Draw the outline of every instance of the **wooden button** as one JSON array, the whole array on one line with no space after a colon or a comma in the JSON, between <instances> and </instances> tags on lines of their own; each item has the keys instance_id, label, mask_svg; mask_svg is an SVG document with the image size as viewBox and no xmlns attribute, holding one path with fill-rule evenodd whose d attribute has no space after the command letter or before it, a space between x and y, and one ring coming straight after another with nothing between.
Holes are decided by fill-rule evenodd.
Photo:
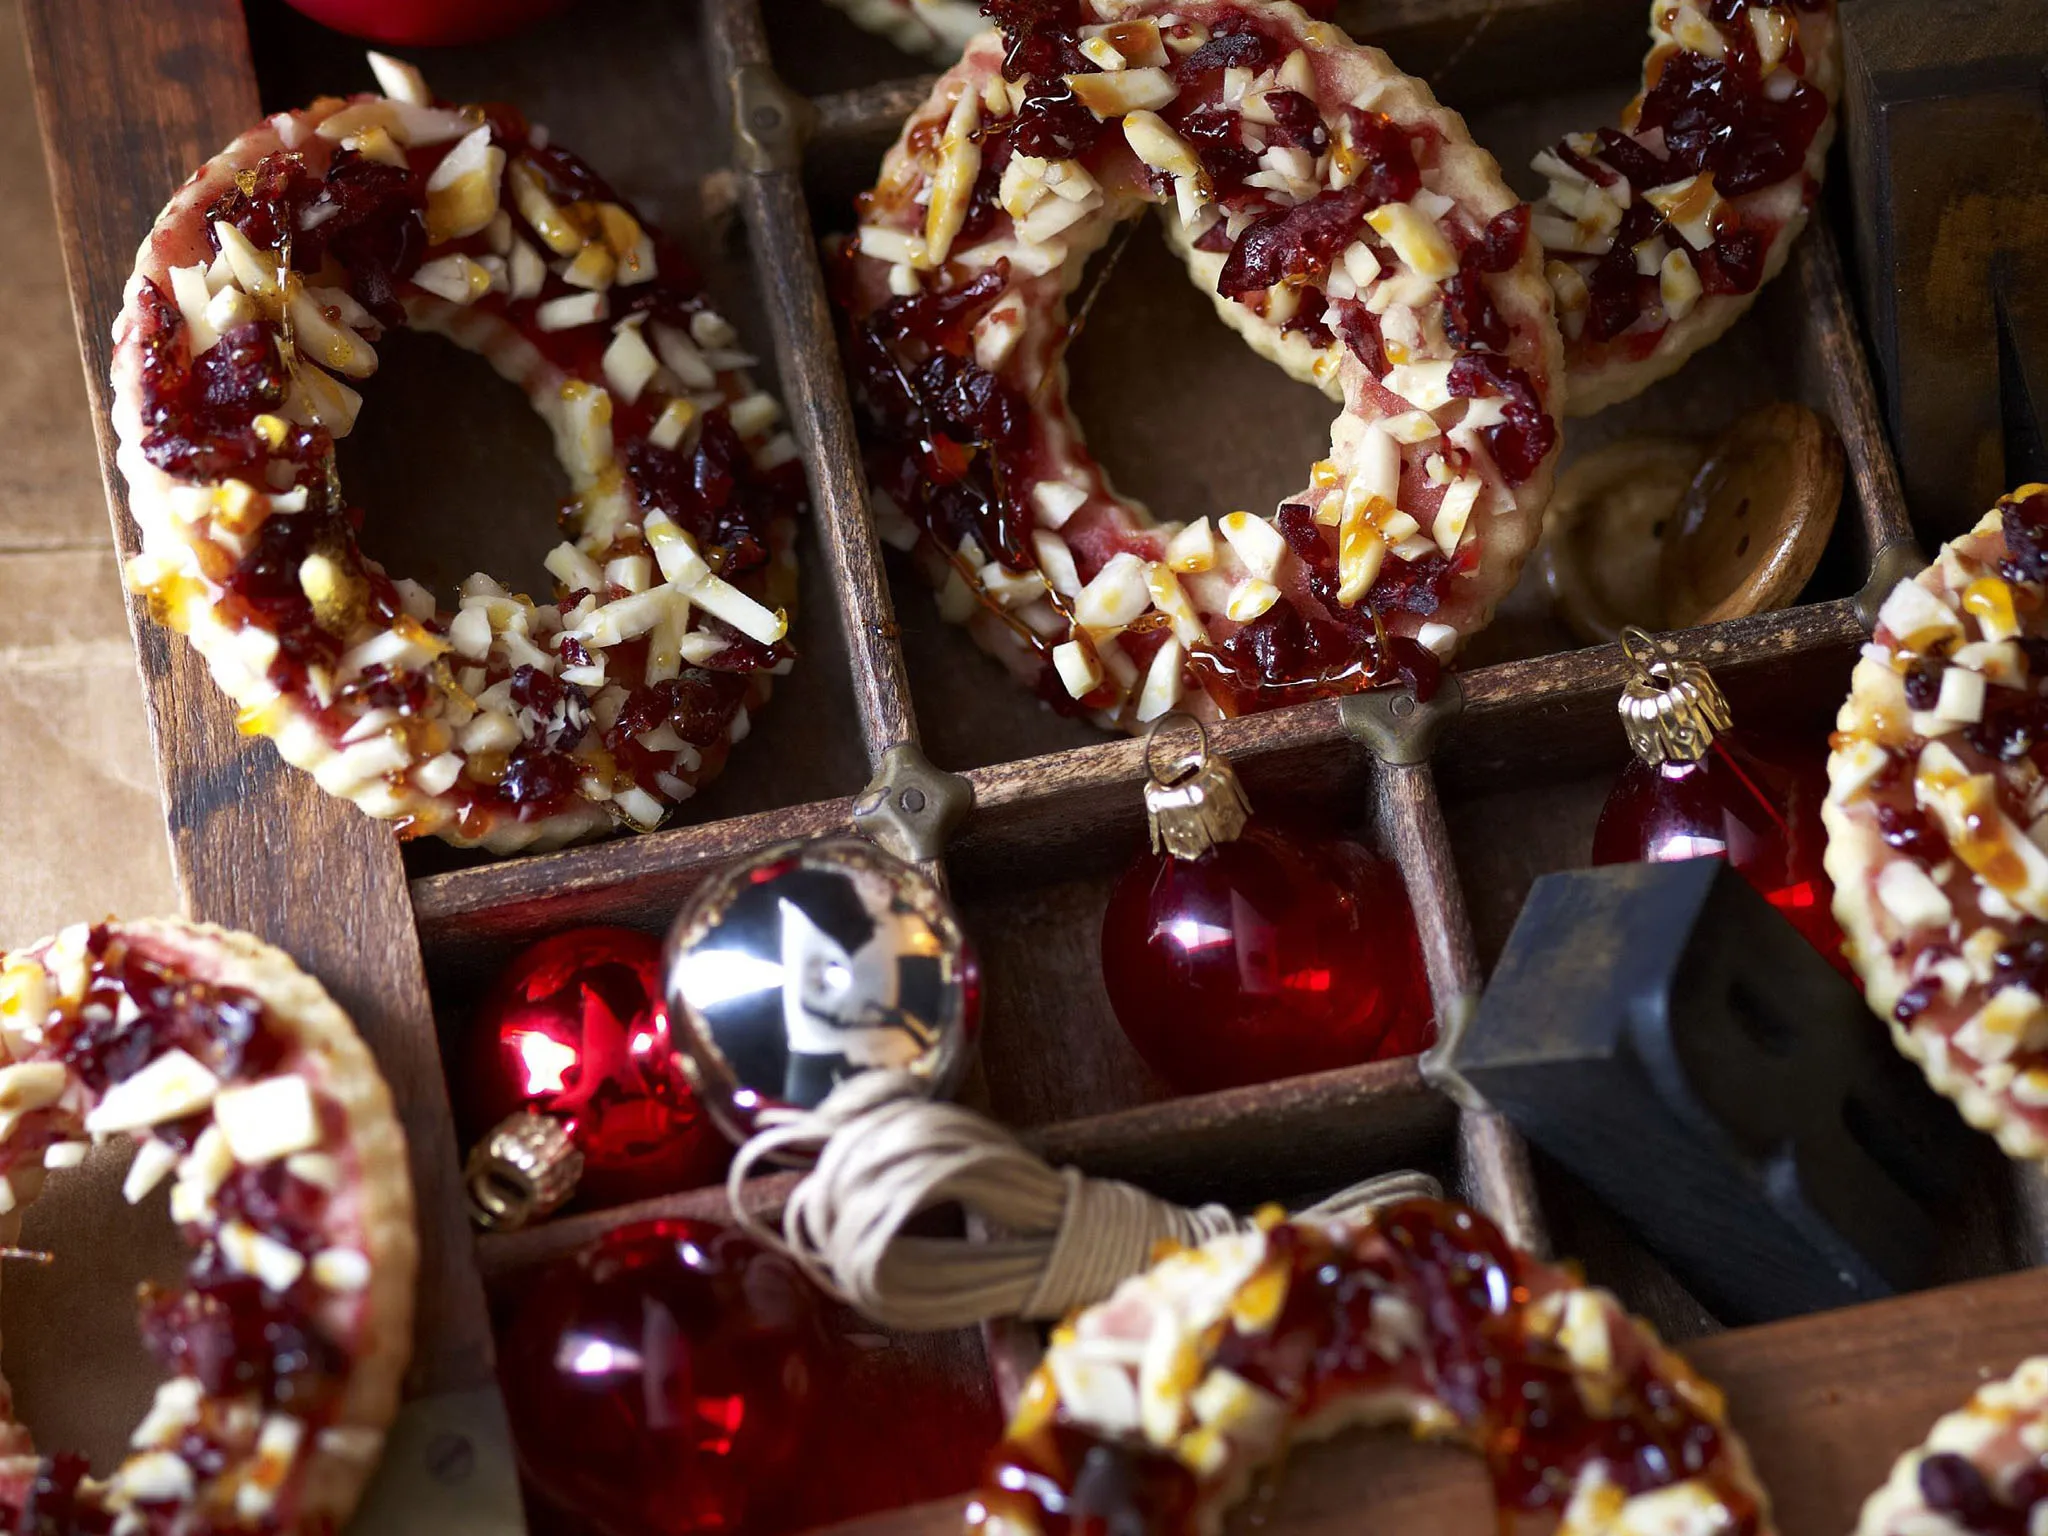
<instances>
[{"instance_id":1,"label":"wooden button","mask_svg":"<svg viewBox=\"0 0 2048 1536\"><path fill-rule=\"evenodd\" d=\"M1549 509L1540 565L1558 614L1579 638L1591 643L1612 643L1629 624L1663 630L1659 580L1667 539L1684 498L1706 454L1706 444L1694 438L1636 437L1615 442L1580 456L1561 475Z\"/></svg>"},{"instance_id":2,"label":"wooden button","mask_svg":"<svg viewBox=\"0 0 2048 1536\"><path fill-rule=\"evenodd\" d=\"M1744 415L1715 440L1684 498L1677 519L1664 544L1656 583L1665 629L1685 628L1784 607L1795 601L1819 563L1833 528L1841 497L1844 468L1843 453L1831 427L1803 405L1781 401Z\"/></svg>"}]
</instances>

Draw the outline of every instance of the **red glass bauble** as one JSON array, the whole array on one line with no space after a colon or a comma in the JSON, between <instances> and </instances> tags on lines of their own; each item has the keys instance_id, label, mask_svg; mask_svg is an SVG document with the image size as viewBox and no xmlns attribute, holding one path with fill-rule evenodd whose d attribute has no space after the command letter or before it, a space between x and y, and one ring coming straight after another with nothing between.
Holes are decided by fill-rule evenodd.
<instances>
[{"instance_id":1,"label":"red glass bauble","mask_svg":"<svg viewBox=\"0 0 2048 1536\"><path fill-rule=\"evenodd\" d=\"M731 1228L678 1218L621 1227L543 1274L520 1307L501 1351L501 1376L522 1471L541 1496L607 1536L671 1536L734 1531L777 1497L830 1389L834 1367L817 1293L788 1260L765 1252Z\"/></svg>"},{"instance_id":2,"label":"red glass bauble","mask_svg":"<svg viewBox=\"0 0 2048 1536\"><path fill-rule=\"evenodd\" d=\"M1717 736L1698 764L1630 762L1606 802L1594 838L1592 863L1669 862L1699 857L1724 857L1840 970L1848 971L1841 953L1842 936L1832 914L1832 888L1823 869L1826 836L1820 812L1826 791L1825 767L1795 747L1727 734Z\"/></svg>"},{"instance_id":3,"label":"red glass bauble","mask_svg":"<svg viewBox=\"0 0 2048 1536\"><path fill-rule=\"evenodd\" d=\"M1148 851L1131 866L1112 893L1102 931L1103 978L1120 1024L1153 1069L1180 1091L1207 1091L1418 1053L1432 1039L1432 1010L1415 922L1398 870L1355 843L1302 836L1254 818L1239 836L1190 861Z\"/></svg>"},{"instance_id":4,"label":"red glass bauble","mask_svg":"<svg viewBox=\"0 0 2048 1536\"><path fill-rule=\"evenodd\" d=\"M508 1115L524 1108L563 1119L586 1162L577 1197L590 1203L612 1204L715 1182L724 1170L731 1148L699 1106L673 1047L662 993L660 940L624 928L594 927L566 931L523 950L508 966L471 1021L468 1073L457 1089L471 1142Z\"/></svg>"},{"instance_id":5,"label":"red glass bauble","mask_svg":"<svg viewBox=\"0 0 2048 1536\"><path fill-rule=\"evenodd\" d=\"M297 10L326 26L362 40L393 46L426 46L475 43L503 36L565 8L570 0L287 0Z\"/></svg>"}]
</instances>

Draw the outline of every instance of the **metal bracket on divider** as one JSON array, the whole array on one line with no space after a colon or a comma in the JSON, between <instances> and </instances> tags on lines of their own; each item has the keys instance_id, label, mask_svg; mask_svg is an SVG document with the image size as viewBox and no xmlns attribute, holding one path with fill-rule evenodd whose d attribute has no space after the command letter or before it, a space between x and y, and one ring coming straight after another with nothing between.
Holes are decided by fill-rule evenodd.
<instances>
[{"instance_id":1,"label":"metal bracket on divider","mask_svg":"<svg viewBox=\"0 0 2048 1536\"><path fill-rule=\"evenodd\" d=\"M1412 691L1379 689L1344 696L1338 704L1344 732L1368 748L1383 763L1395 766L1413 766L1427 762L1444 728L1462 711L1463 691L1456 673L1445 673L1433 698L1423 703Z\"/></svg>"},{"instance_id":2,"label":"metal bracket on divider","mask_svg":"<svg viewBox=\"0 0 2048 1536\"><path fill-rule=\"evenodd\" d=\"M804 145L817 120L815 104L789 89L770 66L750 63L735 70L727 83L732 104L736 157L741 167L751 173L793 171L800 167Z\"/></svg>"},{"instance_id":3,"label":"metal bracket on divider","mask_svg":"<svg viewBox=\"0 0 2048 1536\"><path fill-rule=\"evenodd\" d=\"M974 805L974 790L967 778L935 768L914 743L898 743L885 754L879 770L854 803L852 818L856 830L890 853L909 862L923 862L940 858L947 839Z\"/></svg>"},{"instance_id":4,"label":"metal bracket on divider","mask_svg":"<svg viewBox=\"0 0 2048 1536\"><path fill-rule=\"evenodd\" d=\"M1854 608L1858 621L1866 631L1874 632L1878 621L1878 612L1894 587L1902 580L1912 578L1929 563L1915 542L1907 539L1889 542L1877 552L1868 581L1854 598Z\"/></svg>"}]
</instances>

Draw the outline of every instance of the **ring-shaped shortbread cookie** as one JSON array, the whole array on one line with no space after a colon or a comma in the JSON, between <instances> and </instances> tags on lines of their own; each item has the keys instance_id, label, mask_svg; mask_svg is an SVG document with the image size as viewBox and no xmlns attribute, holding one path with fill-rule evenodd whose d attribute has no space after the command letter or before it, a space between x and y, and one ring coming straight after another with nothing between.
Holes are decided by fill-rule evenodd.
<instances>
[{"instance_id":1,"label":"ring-shaped shortbread cookie","mask_svg":"<svg viewBox=\"0 0 2048 1536\"><path fill-rule=\"evenodd\" d=\"M1399 1425L1472 1448L1486 1458L1500 1510L1555 1512L1559 1536L1620 1536L1658 1531L1770 1536L1768 1502L1717 1391L1604 1292L1516 1250L1479 1214L1426 1199L1390 1207L1359 1226L1274 1222L1171 1255L1056 1330L968 1515L983 1536L1053 1536L1094 1529L1134 1536L1217 1536L1224 1514L1290 1445L1356 1427Z\"/></svg>"},{"instance_id":2,"label":"ring-shaped shortbread cookie","mask_svg":"<svg viewBox=\"0 0 2048 1536\"><path fill-rule=\"evenodd\" d=\"M131 1453L104 1483L76 1456L38 1457L0 1382L0 1524L9 1529L213 1530L334 1531L344 1524L380 1454L410 1354L417 1248L405 1139L371 1055L327 992L281 952L245 934L169 920L68 928L55 938L0 957L0 1219L8 1242L49 1170L76 1166L92 1141L123 1133L136 1141L123 1192L135 1204L170 1178L170 1214L194 1252L184 1285L142 1287L142 1334L151 1351L172 1373L131 1438Z\"/></svg>"},{"instance_id":3,"label":"ring-shaped shortbread cookie","mask_svg":"<svg viewBox=\"0 0 2048 1536\"><path fill-rule=\"evenodd\" d=\"M1835 127L1834 108L1842 80L1840 28L1834 0L1654 0L1642 90L1623 113L1622 125L1569 136L1534 162L1551 186L1534 215L1567 344L1567 410L1583 417L1641 392L1727 332L1782 269L1817 200Z\"/></svg>"},{"instance_id":4,"label":"ring-shaped shortbread cookie","mask_svg":"<svg viewBox=\"0 0 2048 1536\"><path fill-rule=\"evenodd\" d=\"M948 65L959 57L968 41L989 25L981 0L830 0L865 28L890 39L907 52L927 56ZM1302 0L1305 12L1326 20L1334 15L1338 0Z\"/></svg>"},{"instance_id":5,"label":"ring-shaped shortbread cookie","mask_svg":"<svg viewBox=\"0 0 2048 1536\"><path fill-rule=\"evenodd\" d=\"M646 830L720 767L784 664L802 472L775 400L751 386L732 326L709 306L693 268L586 167L509 109L439 105L410 67L372 56L388 95L332 99L266 120L201 168L173 198L143 245L116 325L112 415L142 546L128 573L158 619L185 633L242 711L241 722L329 790L404 828L498 851L561 844L620 824ZM479 573L449 613L418 583L392 579L358 547L357 520L334 474L333 441L352 429L380 333L400 324L445 335L520 387L549 426L575 496L561 516L569 538L547 557L555 592L536 602Z\"/></svg>"},{"instance_id":6,"label":"ring-shaped shortbread cookie","mask_svg":"<svg viewBox=\"0 0 2048 1536\"><path fill-rule=\"evenodd\" d=\"M1534 541L1553 475L1563 351L1527 214L1460 121L1381 55L1288 4L1214 0L1081 0L979 36L904 126L836 269L884 538L917 550L942 590L941 606L1054 704L1130 729L1177 707L1215 717L1427 675L1493 612ZM1065 396L1066 305L1090 253L1151 204L1224 318L1260 352L1342 401L1329 455L1278 512L1161 523L1113 489L1083 441Z\"/></svg>"},{"instance_id":7,"label":"ring-shaped shortbread cookie","mask_svg":"<svg viewBox=\"0 0 2048 1536\"><path fill-rule=\"evenodd\" d=\"M1900 1456L1886 1483L1865 1502L1855 1536L2027 1536L2041 1528L2043 1517L2036 1512L2048 1508L2048 1356L2025 1360L2010 1377L1978 1388L1967 1405L1938 1419L1924 1444Z\"/></svg>"},{"instance_id":8,"label":"ring-shaped shortbread cookie","mask_svg":"<svg viewBox=\"0 0 2048 1536\"><path fill-rule=\"evenodd\" d=\"M2010 494L1969 533L1946 544L1932 565L1887 596L1838 719L1829 766L1827 867L1849 956L1901 1050L1920 1063L1930 1082L2015 1157L2048 1158L2048 854L2038 839L2048 834L2048 486L2034 485Z\"/></svg>"}]
</instances>

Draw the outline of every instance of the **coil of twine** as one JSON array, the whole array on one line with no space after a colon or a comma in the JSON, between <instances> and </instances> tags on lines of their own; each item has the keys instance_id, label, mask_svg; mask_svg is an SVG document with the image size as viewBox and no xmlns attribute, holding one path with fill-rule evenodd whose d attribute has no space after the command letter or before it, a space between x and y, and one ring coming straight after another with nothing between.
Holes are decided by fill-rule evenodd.
<instances>
[{"instance_id":1,"label":"coil of twine","mask_svg":"<svg viewBox=\"0 0 2048 1536\"><path fill-rule=\"evenodd\" d=\"M1121 1280L1146 1268L1160 1240L1194 1246L1249 1222L1221 1204L1184 1208L1117 1180L1089 1178L1071 1167L1055 1169L1003 1128L973 1110L925 1098L926 1087L908 1074L874 1071L849 1079L812 1111L769 1111L730 1169L727 1192L738 1223L756 1240L787 1253L822 1288L884 1326L905 1331L951 1330L1001 1316L1050 1321L1107 1296ZM1406 1199L1441 1196L1436 1180L1404 1171L1365 1181L1297 1214L1307 1219L1342 1220ZM744 1185L751 1172L768 1162L815 1164L784 1204L779 1225L747 1204ZM961 1207L982 1235L938 1238L905 1232L918 1215L950 1204Z\"/></svg>"}]
</instances>

